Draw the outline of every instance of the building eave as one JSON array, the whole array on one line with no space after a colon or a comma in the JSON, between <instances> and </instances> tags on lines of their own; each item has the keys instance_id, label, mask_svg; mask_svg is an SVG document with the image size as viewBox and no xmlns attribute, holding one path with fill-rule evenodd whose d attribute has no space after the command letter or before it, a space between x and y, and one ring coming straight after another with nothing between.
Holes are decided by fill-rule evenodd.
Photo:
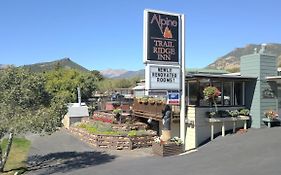
<instances>
[{"instance_id":1,"label":"building eave","mask_svg":"<svg viewBox=\"0 0 281 175\"><path fill-rule=\"evenodd\" d=\"M221 79L219 78L226 79L236 79L251 80L257 79L257 77L244 76L232 75L223 74L221 75L205 74L188 74L190 75L186 75L186 79L201 78L214 78Z\"/></svg>"}]
</instances>

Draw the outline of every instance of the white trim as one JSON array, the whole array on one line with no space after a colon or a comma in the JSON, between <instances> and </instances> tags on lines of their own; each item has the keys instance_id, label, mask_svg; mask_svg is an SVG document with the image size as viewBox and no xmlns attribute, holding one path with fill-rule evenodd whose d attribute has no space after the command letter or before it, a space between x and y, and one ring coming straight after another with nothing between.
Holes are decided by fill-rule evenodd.
<instances>
[{"instance_id":1,"label":"white trim","mask_svg":"<svg viewBox=\"0 0 281 175\"><path fill-rule=\"evenodd\" d=\"M245 104L245 97L246 99L245 94L245 82L242 82L242 97L243 97L242 101L243 99L242 103L243 107Z\"/></svg>"},{"instance_id":2,"label":"white trim","mask_svg":"<svg viewBox=\"0 0 281 175\"><path fill-rule=\"evenodd\" d=\"M181 22L181 14L174 13L161 11L148 9L145 9L144 11L144 15L143 22L144 20L143 29L143 63L146 64L162 64L175 65L179 65L180 56L180 52L177 56L178 56L178 60L177 62L171 61L166 62L164 61L149 60L148 55L148 41L149 43L148 34L148 14L149 12L153 13L157 13L163 15L167 15L174 16L178 18L179 26ZM178 41L179 46L178 47L178 53L179 51L180 49L180 42ZM180 34L180 27L178 27L178 31ZM180 41L180 36L178 38ZM165 39L168 40L170 39Z\"/></svg>"},{"instance_id":3,"label":"white trim","mask_svg":"<svg viewBox=\"0 0 281 175\"><path fill-rule=\"evenodd\" d=\"M184 149L186 149L186 142L185 118L186 113L185 94L185 20L184 15L181 15L179 19L181 26L180 35L181 33L180 45L180 54L181 62L180 60L181 70L181 92L180 117L180 137L183 142L184 146Z\"/></svg>"},{"instance_id":4,"label":"white trim","mask_svg":"<svg viewBox=\"0 0 281 175\"><path fill-rule=\"evenodd\" d=\"M281 80L281 76L268 76L264 78L268 81L272 81Z\"/></svg>"},{"instance_id":5,"label":"white trim","mask_svg":"<svg viewBox=\"0 0 281 175\"><path fill-rule=\"evenodd\" d=\"M175 16L179 17L180 20L181 14L170 12L163 11L151 9L145 9L144 12L149 13L147 12L158 13L160 14L167 15Z\"/></svg>"},{"instance_id":6,"label":"white trim","mask_svg":"<svg viewBox=\"0 0 281 175\"><path fill-rule=\"evenodd\" d=\"M181 156L193 153L199 151L196 149L192 149L190 150L189 150L186 152L180 154L177 156Z\"/></svg>"},{"instance_id":7,"label":"white trim","mask_svg":"<svg viewBox=\"0 0 281 175\"><path fill-rule=\"evenodd\" d=\"M148 27L147 23L148 17L148 12L146 11L144 11L143 24L143 62L145 63L147 60L147 48L148 50L147 45L148 40L147 37L147 31Z\"/></svg>"},{"instance_id":8,"label":"white trim","mask_svg":"<svg viewBox=\"0 0 281 175\"><path fill-rule=\"evenodd\" d=\"M234 87L235 89L234 82L235 81L231 81L232 87L231 86L232 93L230 94L232 98L231 101L232 101L231 106L235 106L235 91Z\"/></svg>"}]
</instances>

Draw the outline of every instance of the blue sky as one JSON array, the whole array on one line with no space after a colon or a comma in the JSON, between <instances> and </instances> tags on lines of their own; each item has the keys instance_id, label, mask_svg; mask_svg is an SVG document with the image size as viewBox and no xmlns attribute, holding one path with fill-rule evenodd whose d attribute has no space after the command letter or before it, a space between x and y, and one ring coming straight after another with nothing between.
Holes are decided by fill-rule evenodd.
<instances>
[{"instance_id":1,"label":"blue sky","mask_svg":"<svg viewBox=\"0 0 281 175\"><path fill-rule=\"evenodd\" d=\"M147 8L186 14L186 67L205 67L219 57L238 47L242 47L251 43L259 44L264 43L281 43L281 31L280 14L281 0L275 0L260 1L254 0L133 0L37 0L0 0L0 64L9 64L20 65L51 61L67 57L90 70L101 70L110 68L119 69L136 70L145 68L142 62L143 24L143 10Z\"/></svg>"}]
</instances>

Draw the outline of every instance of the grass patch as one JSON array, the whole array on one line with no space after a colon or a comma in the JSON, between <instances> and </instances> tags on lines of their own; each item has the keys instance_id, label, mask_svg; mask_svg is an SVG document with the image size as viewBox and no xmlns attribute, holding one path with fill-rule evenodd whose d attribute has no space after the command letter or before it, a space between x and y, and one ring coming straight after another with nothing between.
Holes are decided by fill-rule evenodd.
<instances>
[{"instance_id":1,"label":"grass patch","mask_svg":"<svg viewBox=\"0 0 281 175\"><path fill-rule=\"evenodd\" d=\"M129 136L129 137L145 135L149 134L147 131L143 130L137 130L125 131L121 131L113 130L112 125L113 124L101 122L98 121L93 124L89 124L83 123L77 126L84 129L90 133L93 134L111 135L116 136L120 136L118 135L125 136Z\"/></svg>"},{"instance_id":2,"label":"grass patch","mask_svg":"<svg viewBox=\"0 0 281 175\"><path fill-rule=\"evenodd\" d=\"M12 146L7 162L4 171L7 172L2 174L4 175L8 175L13 174L17 171L24 171L26 166L26 161L31 143L30 141L24 138L14 138L13 141ZM8 139L4 139L1 144L2 150L5 150L7 143Z\"/></svg>"}]
</instances>

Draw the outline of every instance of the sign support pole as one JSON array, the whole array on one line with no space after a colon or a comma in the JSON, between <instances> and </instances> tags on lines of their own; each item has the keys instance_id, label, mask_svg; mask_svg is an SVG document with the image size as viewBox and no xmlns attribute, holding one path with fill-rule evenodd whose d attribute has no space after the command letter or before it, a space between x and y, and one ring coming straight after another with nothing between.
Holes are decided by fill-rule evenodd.
<instances>
[{"instance_id":1,"label":"sign support pole","mask_svg":"<svg viewBox=\"0 0 281 175\"><path fill-rule=\"evenodd\" d=\"M186 111L185 96L185 20L184 15L181 15L181 55L180 53L181 61L181 95L180 112L180 137L183 142L184 146L184 150L185 148L186 143L185 134L186 131L185 126L185 115Z\"/></svg>"}]
</instances>

